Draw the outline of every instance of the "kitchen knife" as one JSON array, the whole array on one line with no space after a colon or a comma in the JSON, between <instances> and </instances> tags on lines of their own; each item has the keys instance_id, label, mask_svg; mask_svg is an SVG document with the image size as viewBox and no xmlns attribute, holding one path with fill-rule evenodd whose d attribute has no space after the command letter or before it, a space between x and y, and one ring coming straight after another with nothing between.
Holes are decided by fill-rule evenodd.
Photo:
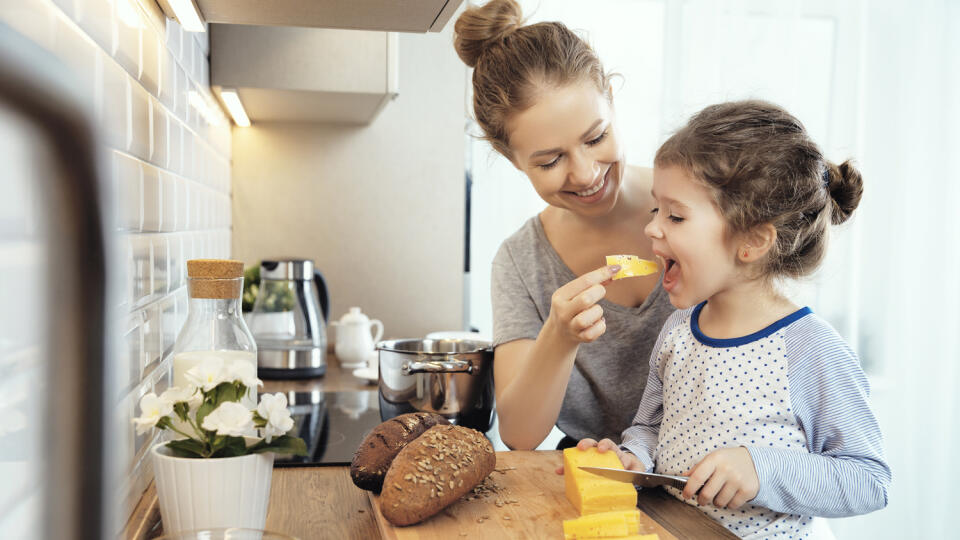
<instances>
[{"instance_id":1,"label":"kitchen knife","mask_svg":"<svg viewBox=\"0 0 960 540\"><path fill-rule=\"evenodd\" d=\"M622 482L632 483L636 486L642 487L671 486L681 490L685 487L688 477L626 470L622 469L581 466L580 469L591 473Z\"/></svg>"}]
</instances>

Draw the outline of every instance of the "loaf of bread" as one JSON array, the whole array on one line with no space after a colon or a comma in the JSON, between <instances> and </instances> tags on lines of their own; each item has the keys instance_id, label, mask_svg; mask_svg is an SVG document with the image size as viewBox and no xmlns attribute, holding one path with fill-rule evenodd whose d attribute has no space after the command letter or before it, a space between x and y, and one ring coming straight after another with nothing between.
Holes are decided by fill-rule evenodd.
<instances>
[{"instance_id":1,"label":"loaf of bread","mask_svg":"<svg viewBox=\"0 0 960 540\"><path fill-rule=\"evenodd\" d=\"M380 502L381 513L392 524L402 526L420 522L439 512L469 492L494 470L496 463L496 456L491 444L481 433L469 428L452 425L439 425L429 429L412 442L406 445L395 458L385 477Z\"/></svg>"},{"instance_id":2,"label":"loaf of bread","mask_svg":"<svg viewBox=\"0 0 960 540\"><path fill-rule=\"evenodd\" d=\"M431 413L418 412L401 415L381 423L368 434L355 452L351 465L351 476L355 485L363 489L380 493L384 477L397 454L410 442L435 425L449 423L443 416Z\"/></svg>"}]
</instances>

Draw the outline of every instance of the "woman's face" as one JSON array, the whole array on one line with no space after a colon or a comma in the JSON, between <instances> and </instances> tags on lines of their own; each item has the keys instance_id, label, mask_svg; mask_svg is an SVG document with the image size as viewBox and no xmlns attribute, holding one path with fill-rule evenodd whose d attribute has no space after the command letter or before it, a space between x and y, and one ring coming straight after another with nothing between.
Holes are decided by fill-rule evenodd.
<instances>
[{"instance_id":1,"label":"woman's face","mask_svg":"<svg viewBox=\"0 0 960 540\"><path fill-rule=\"evenodd\" d=\"M618 197L622 175L622 153L615 134L613 109L606 96L588 81L559 88L541 89L534 105L510 118L507 123L514 165L528 176L540 197L550 205L588 216L604 215L612 209Z\"/></svg>"}]
</instances>

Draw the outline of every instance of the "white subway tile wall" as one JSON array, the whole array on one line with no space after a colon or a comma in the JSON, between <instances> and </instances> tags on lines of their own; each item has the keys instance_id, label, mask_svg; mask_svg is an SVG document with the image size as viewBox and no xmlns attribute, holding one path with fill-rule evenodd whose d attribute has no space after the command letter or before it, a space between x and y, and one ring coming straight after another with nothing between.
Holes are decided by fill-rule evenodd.
<instances>
[{"instance_id":1,"label":"white subway tile wall","mask_svg":"<svg viewBox=\"0 0 960 540\"><path fill-rule=\"evenodd\" d=\"M178 24L165 18L154 0L20 0L0 3L0 21L53 53L73 75L100 130L104 159L102 168L113 206L107 215L122 263L114 276L118 294L112 323L120 340L116 370L119 389L116 404L117 457L125 475L117 495L125 521L154 475L146 451L155 441L155 434L136 435L131 422L142 396L149 392L160 393L171 384L170 348L187 315L185 260L200 257L229 257L231 220L230 197L230 124L220 111L204 117L193 104L197 98L216 104L209 87L208 35L184 32Z\"/></svg>"}]
</instances>

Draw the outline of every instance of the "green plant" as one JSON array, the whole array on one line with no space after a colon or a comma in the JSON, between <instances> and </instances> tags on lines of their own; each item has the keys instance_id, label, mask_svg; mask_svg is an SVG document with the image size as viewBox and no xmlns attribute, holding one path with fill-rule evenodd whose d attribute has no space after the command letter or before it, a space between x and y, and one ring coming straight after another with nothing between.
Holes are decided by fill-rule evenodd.
<instances>
[{"instance_id":1,"label":"green plant","mask_svg":"<svg viewBox=\"0 0 960 540\"><path fill-rule=\"evenodd\" d=\"M259 289L260 279L260 265L247 267L244 271L244 281L242 299L242 311L247 312L252 311Z\"/></svg>"},{"instance_id":2,"label":"green plant","mask_svg":"<svg viewBox=\"0 0 960 540\"><path fill-rule=\"evenodd\" d=\"M267 280L261 281L259 265L246 268L244 272L244 289L242 297L242 311L247 312L252 311L258 296L264 294L262 310L266 312L279 312L292 310L294 305L294 295L288 282L283 281Z\"/></svg>"},{"instance_id":3,"label":"green plant","mask_svg":"<svg viewBox=\"0 0 960 540\"><path fill-rule=\"evenodd\" d=\"M307 449L303 439L287 434L294 426L284 393L264 394L255 410L250 410L239 402L244 396L262 383L256 376L256 367L244 362L225 363L220 358L210 358L187 371L186 378L191 383L184 387L171 387L158 396L152 392L144 395L140 402L141 416L133 419L139 435L155 427L162 430L168 429L184 437L165 443L177 457L198 458L231 457L264 452L306 455Z\"/></svg>"}]
</instances>

